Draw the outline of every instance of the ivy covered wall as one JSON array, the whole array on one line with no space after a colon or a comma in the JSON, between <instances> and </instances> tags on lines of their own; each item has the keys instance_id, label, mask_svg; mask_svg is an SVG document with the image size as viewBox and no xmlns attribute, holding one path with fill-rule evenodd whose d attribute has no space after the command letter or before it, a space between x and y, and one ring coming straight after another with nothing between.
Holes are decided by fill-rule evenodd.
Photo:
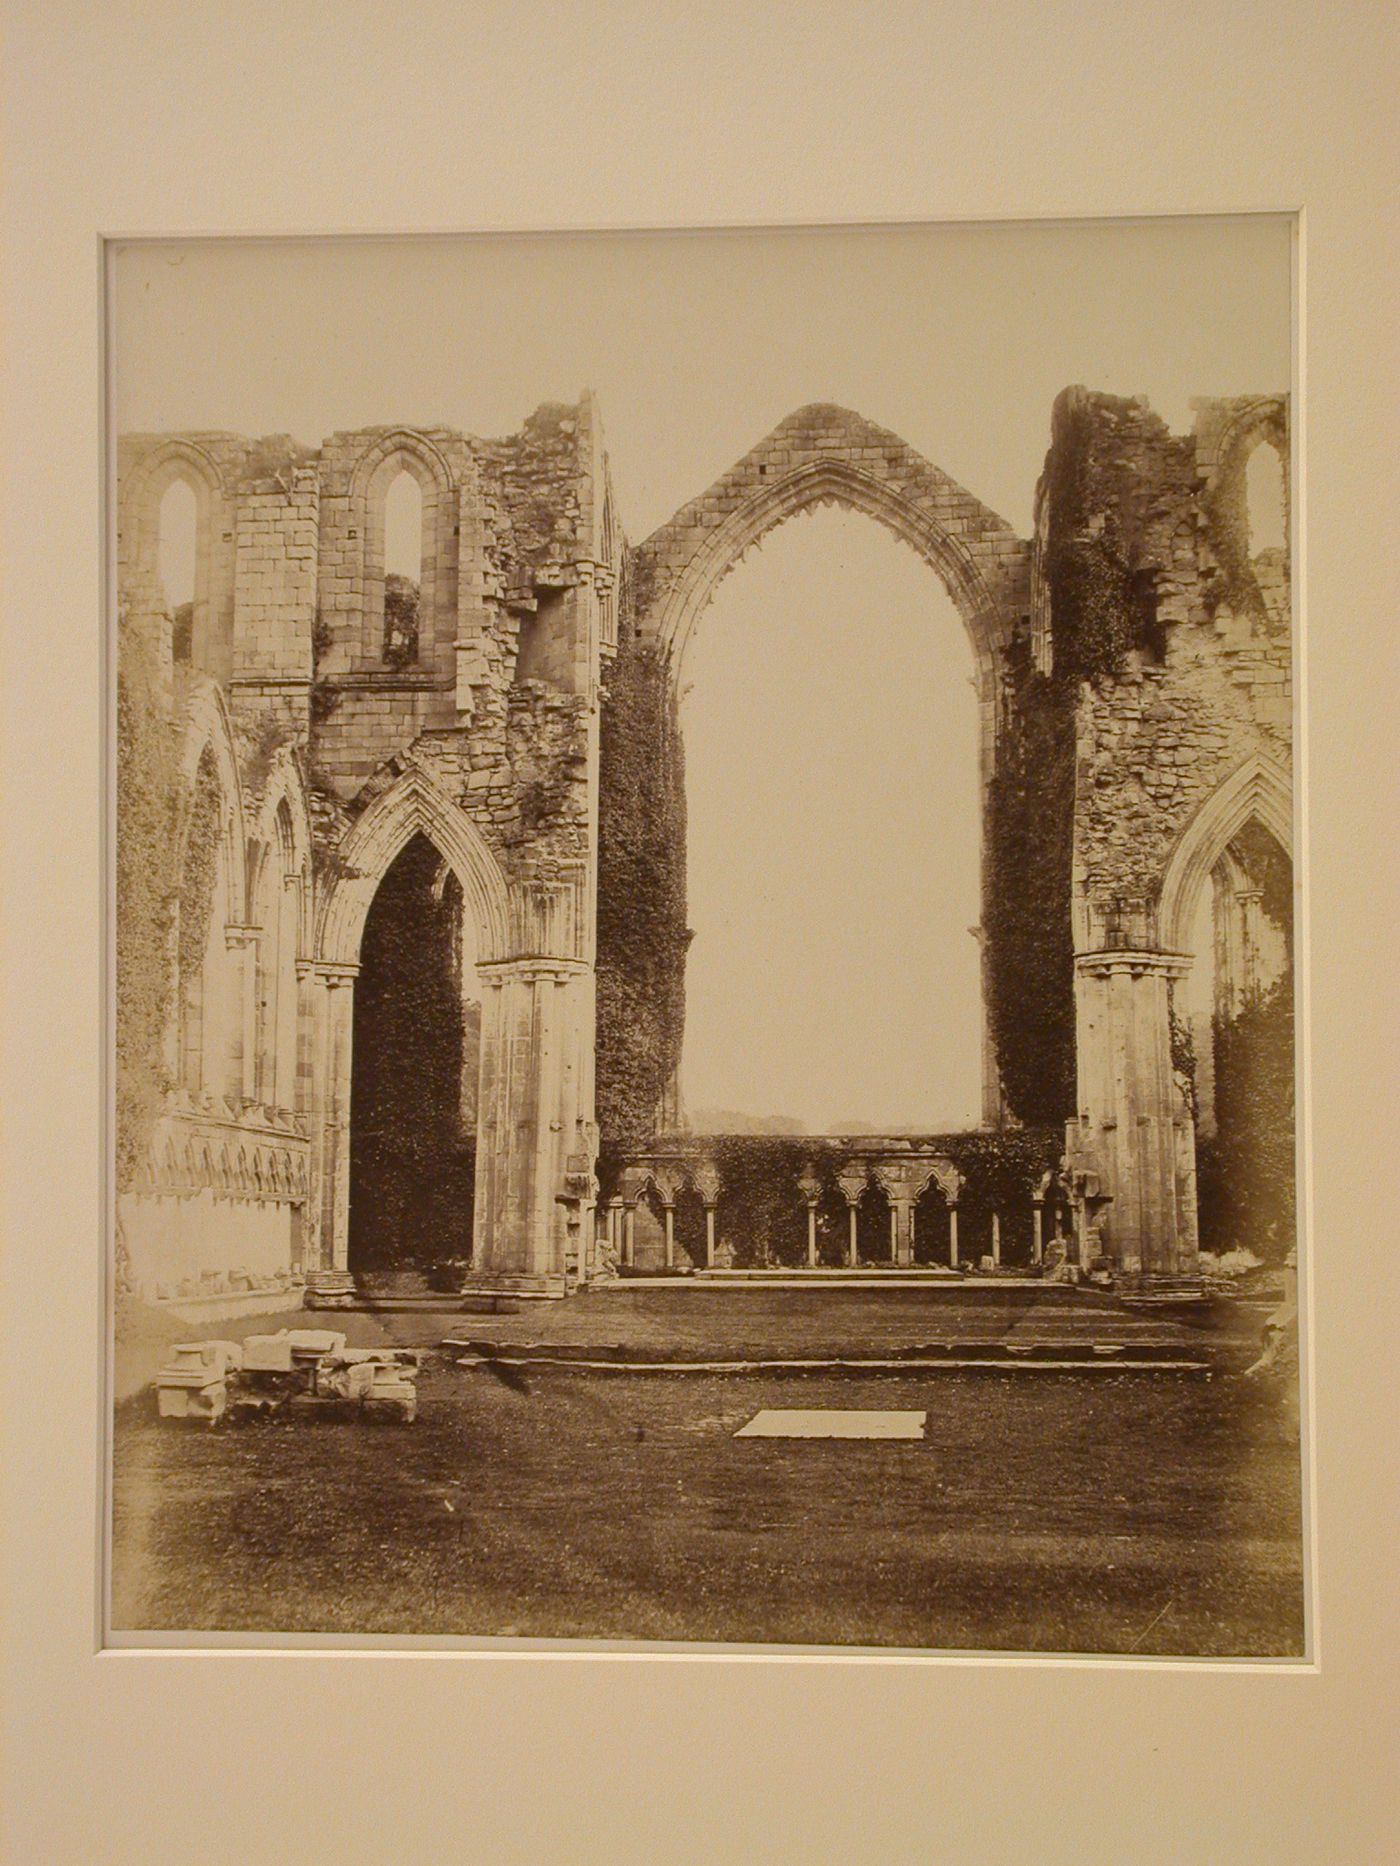
<instances>
[{"instance_id":1,"label":"ivy covered wall","mask_svg":"<svg viewBox=\"0 0 1400 1866\"><path fill-rule=\"evenodd\" d=\"M163 1038L173 990L169 948L178 883L175 853L175 788L171 736L160 703L153 653L135 629L121 628L118 665L116 767L116 983L116 1169L118 1190L129 1190L146 1153L154 1123L170 1084L163 1057Z\"/></svg>"},{"instance_id":2,"label":"ivy covered wall","mask_svg":"<svg viewBox=\"0 0 1400 1866\"><path fill-rule=\"evenodd\" d=\"M598 876L596 1101L603 1146L642 1146L653 1136L680 1058L684 1029L685 958L691 935L686 925L686 823L683 752L674 691L667 665L657 649L627 633L607 674L600 725Z\"/></svg>"},{"instance_id":3,"label":"ivy covered wall","mask_svg":"<svg viewBox=\"0 0 1400 1866\"><path fill-rule=\"evenodd\" d=\"M1007 682L1008 702L986 814L988 889L984 909L989 1019L1006 1112L1013 1122L1033 1127L1060 1125L1075 1112L1075 1065L1071 897L1075 793L1075 682L1066 673L1043 674L1031 667L1028 645L1020 645L1013 651Z\"/></svg>"}]
</instances>

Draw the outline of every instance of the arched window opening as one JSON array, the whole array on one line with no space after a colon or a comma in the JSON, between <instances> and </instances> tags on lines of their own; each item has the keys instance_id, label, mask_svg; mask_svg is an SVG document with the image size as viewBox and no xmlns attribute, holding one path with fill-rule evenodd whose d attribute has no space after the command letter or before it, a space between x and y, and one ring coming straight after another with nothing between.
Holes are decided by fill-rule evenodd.
<instances>
[{"instance_id":1,"label":"arched window opening","mask_svg":"<svg viewBox=\"0 0 1400 1866\"><path fill-rule=\"evenodd\" d=\"M432 1272L438 1267L464 1265L471 1253L481 1015L476 971L476 933L465 911L462 886L430 840L417 834L385 873L365 921L355 993L352 1047L349 1266L353 1272Z\"/></svg>"},{"instance_id":2,"label":"arched window opening","mask_svg":"<svg viewBox=\"0 0 1400 1866\"><path fill-rule=\"evenodd\" d=\"M194 489L183 476L175 478L167 488L160 502L158 525L158 572L164 594L165 607L172 624L172 658L178 663L188 664L192 658L194 605L196 592L198 547L198 507Z\"/></svg>"},{"instance_id":3,"label":"arched window opening","mask_svg":"<svg viewBox=\"0 0 1400 1866\"><path fill-rule=\"evenodd\" d=\"M1233 837L1216 862L1194 916L1192 935L1195 963L1186 985L1186 1019L1192 1039L1198 1142L1198 1202L1201 1247L1214 1251L1245 1250L1266 1261L1280 1257L1294 1237L1294 1040L1291 861L1270 831L1252 819Z\"/></svg>"},{"instance_id":4,"label":"arched window opening","mask_svg":"<svg viewBox=\"0 0 1400 1866\"><path fill-rule=\"evenodd\" d=\"M1287 539L1286 493L1282 455L1274 444L1263 440L1252 449L1245 466L1245 484L1249 534L1249 554L1253 563L1283 561Z\"/></svg>"},{"instance_id":5,"label":"arched window opening","mask_svg":"<svg viewBox=\"0 0 1400 1866\"><path fill-rule=\"evenodd\" d=\"M388 666L404 667L418 660L423 549L423 494L415 476L405 469L394 478L386 494L384 520L384 563L385 573L383 659Z\"/></svg>"},{"instance_id":6,"label":"arched window opening","mask_svg":"<svg viewBox=\"0 0 1400 1866\"><path fill-rule=\"evenodd\" d=\"M980 921L979 707L968 635L940 579L913 551L864 514L822 509L786 520L722 583L687 644L680 722L685 744L689 949L682 1081L687 1119L697 1131L937 1132L976 1126L981 1110L981 995L978 944L968 931ZM754 746L764 745L762 786L755 786Z\"/></svg>"}]
</instances>

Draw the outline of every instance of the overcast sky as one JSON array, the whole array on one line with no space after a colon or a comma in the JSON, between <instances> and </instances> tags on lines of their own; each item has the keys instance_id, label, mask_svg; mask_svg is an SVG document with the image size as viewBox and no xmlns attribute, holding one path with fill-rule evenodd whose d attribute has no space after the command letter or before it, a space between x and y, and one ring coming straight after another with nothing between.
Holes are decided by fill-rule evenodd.
<instances>
[{"instance_id":1,"label":"overcast sky","mask_svg":"<svg viewBox=\"0 0 1400 1866\"><path fill-rule=\"evenodd\" d=\"M392 422L508 435L539 402L598 394L622 526L635 543L706 486L798 405L836 401L893 430L1026 534L1054 396L1070 383L1148 397L1175 429L1189 426L1191 396L1287 390L1290 380L1290 247L1286 220L1259 219L862 230L364 241L138 243L118 252L113 269L113 414L118 431L222 428L252 435L286 431L312 447L335 430ZM971 658L961 624L932 572L870 520L826 512L782 526L720 589L687 654L692 956L685 1082L691 1104L797 1115L815 1129L846 1116L897 1123L975 1120L977 851Z\"/></svg>"}]
</instances>

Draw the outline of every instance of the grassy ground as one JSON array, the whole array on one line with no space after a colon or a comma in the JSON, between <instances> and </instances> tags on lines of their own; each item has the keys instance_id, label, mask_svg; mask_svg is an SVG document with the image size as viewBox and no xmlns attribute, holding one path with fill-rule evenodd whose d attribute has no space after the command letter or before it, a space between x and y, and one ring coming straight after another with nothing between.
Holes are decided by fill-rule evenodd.
<instances>
[{"instance_id":1,"label":"grassy ground","mask_svg":"<svg viewBox=\"0 0 1400 1866\"><path fill-rule=\"evenodd\" d=\"M945 1372L923 1377L498 1374L432 1361L423 1371L419 1420L411 1429L306 1421L213 1431L159 1425L139 1403L121 1409L115 1444L113 1623L119 1629L490 1635L1209 1655L1299 1654L1302 1645L1301 1518L1296 1417L1276 1387L1227 1376ZM930 1415L923 1443L736 1440L731 1434L760 1406L918 1407Z\"/></svg>"}]
</instances>

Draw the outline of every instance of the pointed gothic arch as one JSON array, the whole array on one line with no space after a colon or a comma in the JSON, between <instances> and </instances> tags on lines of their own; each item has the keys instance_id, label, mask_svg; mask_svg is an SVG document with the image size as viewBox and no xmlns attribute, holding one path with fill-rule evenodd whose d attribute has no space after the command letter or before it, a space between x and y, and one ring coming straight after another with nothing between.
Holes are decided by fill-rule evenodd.
<instances>
[{"instance_id":1,"label":"pointed gothic arch","mask_svg":"<svg viewBox=\"0 0 1400 1866\"><path fill-rule=\"evenodd\" d=\"M367 666L396 666L386 654L385 621L386 557L386 504L391 485L405 473L417 483L420 496L420 550L417 642L411 665L431 670L437 650L455 641L456 607L455 576L456 490L453 475L444 455L428 436L405 427L382 434L368 447L355 466L350 485L351 507L358 514L364 596L361 653Z\"/></svg>"},{"instance_id":2,"label":"pointed gothic arch","mask_svg":"<svg viewBox=\"0 0 1400 1866\"><path fill-rule=\"evenodd\" d=\"M939 576L968 630L983 704L995 701L997 652L1011 641L1018 617L1029 608L1030 546L993 512L896 436L848 410L818 404L797 410L697 499L691 501L637 549L639 581L648 592L637 620L640 633L661 645L678 676L687 641L719 583L752 547L790 516L826 504L836 504L872 518L910 546Z\"/></svg>"},{"instance_id":3,"label":"pointed gothic arch","mask_svg":"<svg viewBox=\"0 0 1400 1866\"><path fill-rule=\"evenodd\" d=\"M154 446L122 476L118 536L124 581L138 593L137 601L157 612L167 601L160 569L162 506L166 494L177 481L189 487L195 499L195 559L189 660L194 669L225 682L232 673L233 590L230 553L226 536L230 529L230 500L220 467L211 453L188 438L172 438Z\"/></svg>"},{"instance_id":4,"label":"pointed gothic arch","mask_svg":"<svg viewBox=\"0 0 1400 1866\"><path fill-rule=\"evenodd\" d=\"M908 546L935 573L960 617L971 645L978 713L977 767L982 814L982 915L987 898L986 819L1004 707L1003 656L1019 632L1029 626L1032 544L1016 535L1006 522L900 438L849 410L822 403L797 409L706 491L677 512L628 557L637 638L658 646L680 691L687 644L719 584L751 548L790 517L831 503L873 520ZM982 1113L990 1124L1000 1119L1001 1090L982 994Z\"/></svg>"},{"instance_id":5,"label":"pointed gothic arch","mask_svg":"<svg viewBox=\"0 0 1400 1866\"><path fill-rule=\"evenodd\" d=\"M1293 851L1291 782L1287 771L1260 752L1251 755L1199 805L1181 832L1164 872L1158 906L1159 939L1165 951L1184 952L1190 949L1192 928L1202 888L1230 843L1251 820L1256 820L1271 834L1291 861Z\"/></svg>"},{"instance_id":6,"label":"pointed gothic arch","mask_svg":"<svg viewBox=\"0 0 1400 1866\"><path fill-rule=\"evenodd\" d=\"M367 808L345 839L338 853L341 874L325 906L318 944L322 961L341 966L356 965L365 921L379 884L395 859L416 833L426 836L457 876L481 941L479 962L504 958L509 950L509 907L507 883L496 857L473 822L422 767L414 764Z\"/></svg>"}]
</instances>

